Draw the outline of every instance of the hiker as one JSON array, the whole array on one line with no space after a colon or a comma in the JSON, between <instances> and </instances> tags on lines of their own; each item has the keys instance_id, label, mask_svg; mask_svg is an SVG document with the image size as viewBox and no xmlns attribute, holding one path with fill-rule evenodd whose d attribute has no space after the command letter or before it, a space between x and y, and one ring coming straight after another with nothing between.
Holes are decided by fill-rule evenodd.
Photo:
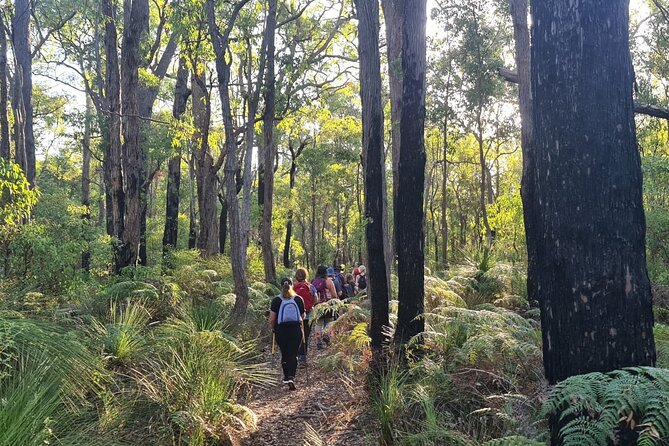
<instances>
[{"instance_id":1,"label":"hiker","mask_svg":"<svg viewBox=\"0 0 669 446\"><path fill-rule=\"evenodd\" d=\"M330 300L338 297L338 295L334 284L332 280L328 275L328 268L324 265L320 265L317 270L316 278L311 282L317 291L319 305L322 305L326 303ZM334 314L331 312L327 312L321 316L318 321L312 321L312 323L316 323L316 329L317 349L322 350L325 345L330 345L330 337L324 331L328 324L334 320Z\"/></svg>"},{"instance_id":2,"label":"hiker","mask_svg":"<svg viewBox=\"0 0 669 446\"><path fill-rule=\"evenodd\" d=\"M335 287L339 283L341 289L340 298L344 298L347 297L344 288L346 284L346 280L343 274L345 271L345 265L342 264L334 266L335 278Z\"/></svg>"},{"instance_id":3,"label":"hiker","mask_svg":"<svg viewBox=\"0 0 669 446\"><path fill-rule=\"evenodd\" d=\"M304 304L304 308L306 315L304 319L304 339L300 346L298 353L298 361L302 364L306 364L308 347L311 329L311 325L310 320L313 308L318 303L317 298L318 294L316 289L309 281L309 276L307 270L303 268L301 268L296 271L295 276L296 283L294 285L294 292L303 299Z\"/></svg>"},{"instance_id":4,"label":"hiker","mask_svg":"<svg viewBox=\"0 0 669 446\"><path fill-rule=\"evenodd\" d=\"M352 298L356 296L355 287L355 283L354 278L352 274L348 274L346 277L345 286L344 284L344 289L347 298Z\"/></svg>"},{"instance_id":5,"label":"hiker","mask_svg":"<svg viewBox=\"0 0 669 446\"><path fill-rule=\"evenodd\" d=\"M334 285L336 293L334 297L339 298L342 296L343 290L343 282L339 280L338 276L334 268L332 267L328 267L327 270L327 275L328 279L330 279Z\"/></svg>"},{"instance_id":6,"label":"hiker","mask_svg":"<svg viewBox=\"0 0 669 446\"><path fill-rule=\"evenodd\" d=\"M359 274L356 280L355 284L355 288L356 294L360 293L362 291L366 290L367 286L366 274L366 270L365 266L361 265L360 264L359 270Z\"/></svg>"},{"instance_id":7,"label":"hiker","mask_svg":"<svg viewBox=\"0 0 669 446\"><path fill-rule=\"evenodd\" d=\"M288 385L290 390L296 390L295 379L297 368L297 360L298 350L304 336L302 327L305 314L304 300L296 294L292 287L292 280L289 278L285 278L281 280L282 293L272 300L270 309L269 322L274 332L276 341L281 351L281 360L283 371L283 383Z\"/></svg>"}]
</instances>

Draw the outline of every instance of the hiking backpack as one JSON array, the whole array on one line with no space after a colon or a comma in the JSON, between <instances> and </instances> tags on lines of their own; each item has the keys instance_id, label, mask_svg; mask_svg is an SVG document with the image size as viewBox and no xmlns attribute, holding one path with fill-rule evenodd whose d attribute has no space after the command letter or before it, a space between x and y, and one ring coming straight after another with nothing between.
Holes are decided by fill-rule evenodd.
<instances>
[{"instance_id":1,"label":"hiking backpack","mask_svg":"<svg viewBox=\"0 0 669 446\"><path fill-rule=\"evenodd\" d=\"M301 312L299 306L296 302L294 296L289 298L281 298L281 302L277 318L277 324L292 323L299 323L302 321Z\"/></svg>"},{"instance_id":2,"label":"hiking backpack","mask_svg":"<svg viewBox=\"0 0 669 446\"><path fill-rule=\"evenodd\" d=\"M301 297L304 302L305 312L310 312L315 304L315 297L312 291L312 286L308 282L304 281L305 282L299 282L295 284L294 289L295 293Z\"/></svg>"},{"instance_id":3,"label":"hiking backpack","mask_svg":"<svg viewBox=\"0 0 669 446\"><path fill-rule=\"evenodd\" d=\"M363 290L366 289L367 285L366 280L366 275L361 275L359 276L358 277L358 288L359 290Z\"/></svg>"},{"instance_id":4,"label":"hiking backpack","mask_svg":"<svg viewBox=\"0 0 669 446\"><path fill-rule=\"evenodd\" d=\"M317 290L319 303L323 303L328 301L327 294L327 281L325 278L317 277L312 283L316 290Z\"/></svg>"}]
</instances>

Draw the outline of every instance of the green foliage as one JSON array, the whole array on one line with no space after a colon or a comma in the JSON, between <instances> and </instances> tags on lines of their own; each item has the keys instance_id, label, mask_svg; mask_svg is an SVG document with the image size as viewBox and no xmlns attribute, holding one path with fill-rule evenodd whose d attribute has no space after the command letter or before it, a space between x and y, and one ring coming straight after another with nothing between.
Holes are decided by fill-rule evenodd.
<instances>
[{"instance_id":1,"label":"green foliage","mask_svg":"<svg viewBox=\"0 0 669 446\"><path fill-rule=\"evenodd\" d=\"M558 423L561 444L585 446L591 445L604 446L612 443L635 444L646 446L664 444L669 438L669 370L646 367L636 367L605 373L593 373L572 377L558 384L553 390L549 399L544 405L543 412L546 416L551 417Z\"/></svg>"},{"instance_id":2,"label":"green foliage","mask_svg":"<svg viewBox=\"0 0 669 446\"><path fill-rule=\"evenodd\" d=\"M108 324L97 323L97 327L101 336L105 353L109 355L106 359L115 364L128 365L141 356L146 348L146 342L143 333L150 319L150 314L143 305L141 301L126 301L124 305L112 300L110 306Z\"/></svg>"},{"instance_id":3,"label":"green foliage","mask_svg":"<svg viewBox=\"0 0 669 446\"><path fill-rule=\"evenodd\" d=\"M39 192L31 188L20 166L13 162L0 159L0 221L3 232L7 232L17 224L23 220L29 217L39 197Z\"/></svg>"}]
</instances>

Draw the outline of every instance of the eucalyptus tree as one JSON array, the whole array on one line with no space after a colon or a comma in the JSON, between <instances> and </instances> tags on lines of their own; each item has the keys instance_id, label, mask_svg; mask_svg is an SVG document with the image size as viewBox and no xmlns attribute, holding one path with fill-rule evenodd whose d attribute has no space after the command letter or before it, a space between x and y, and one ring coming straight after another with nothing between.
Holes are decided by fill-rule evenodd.
<instances>
[{"instance_id":1,"label":"eucalyptus tree","mask_svg":"<svg viewBox=\"0 0 669 446\"><path fill-rule=\"evenodd\" d=\"M645 230L640 159L635 132L633 93L633 72L629 47L629 0L615 0L604 2L589 0L574 4L566 0L552 2L534 1L531 8L533 16L531 70L533 106L533 169L523 173L533 177L522 185L533 189L524 197L525 215L532 219L526 227L528 249L538 254L529 258L528 291L530 298L538 300L541 310L544 367L547 378L551 384L573 375L640 365L654 365L656 357L654 340L651 290L646 267Z\"/></svg>"},{"instance_id":2,"label":"eucalyptus tree","mask_svg":"<svg viewBox=\"0 0 669 446\"><path fill-rule=\"evenodd\" d=\"M425 118L426 39L426 0L418 0L405 3L403 12L402 89L402 109L400 131L401 140L398 170L399 179L397 197L394 206L394 214L395 228L402 228L397 234L397 246L399 293L398 319L395 337L399 345L404 346L412 337L424 331L424 322L421 317L424 309L424 231L423 222L424 214L423 203L426 155L424 138Z\"/></svg>"},{"instance_id":3,"label":"eucalyptus tree","mask_svg":"<svg viewBox=\"0 0 669 446\"><path fill-rule=\"evenodd\" d=\"M362 137L365 174L365 220L369 278L369 292L372 305L370 330L372 350L376 367L382 366L384 342L387 342L386 329L389 325L389 298L390 292L386 264L384 228L384 214L386 213L384 195L385 156L384 151L384 118L382 102L382 85L380 65L379 38L379 5L377 0L356 0L356 6L358 19L360 70L363 133Z\"/></svg>"},{"instance_id":4,"label":"eucalyptus tree","mask_svg":"<svg viewBox=\"0 0 669 446\"><path fill-rule=\"evenodd\" d=\"M8 111L7 106L9 97L8 96L7 60L7 33L4 22L3 17L0 15L0 157L6 160L10 160L10 141L9 130Z\"/></svg>"}]
</instances>

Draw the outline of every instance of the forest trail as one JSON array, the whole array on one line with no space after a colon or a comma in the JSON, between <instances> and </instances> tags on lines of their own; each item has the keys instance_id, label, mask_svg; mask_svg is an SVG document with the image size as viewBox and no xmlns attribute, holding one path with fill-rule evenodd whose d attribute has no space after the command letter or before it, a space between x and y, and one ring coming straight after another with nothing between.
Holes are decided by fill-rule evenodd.
<instances>
[{"instance_id":1,"label":"forest trail","mask_svg":"<svg viewBox=\"0 0 669 446\"><path fill-rule=\"evenodd\" d=\"M286 386L281 384L268 390L258 390L247 404L257 415L257 431L241 441L242 446L317 446L321 444L328 446L361 446L366 444L365 437L372 431L367 422L365 411L368 406L364 375L346 376L338 371L326 370L318 367L319 360L333 351L329 349L318 352L314 347L310 352L308 369L309 379L307 383L306 368L300 367L296 381L298 387L296 391L289 391ZM278 350L272 355L268 347L267 360L276 370L280 370L280 354ZM309 426L315 431L322 442L309 441Z\"/></svg>"}]
</instances>

